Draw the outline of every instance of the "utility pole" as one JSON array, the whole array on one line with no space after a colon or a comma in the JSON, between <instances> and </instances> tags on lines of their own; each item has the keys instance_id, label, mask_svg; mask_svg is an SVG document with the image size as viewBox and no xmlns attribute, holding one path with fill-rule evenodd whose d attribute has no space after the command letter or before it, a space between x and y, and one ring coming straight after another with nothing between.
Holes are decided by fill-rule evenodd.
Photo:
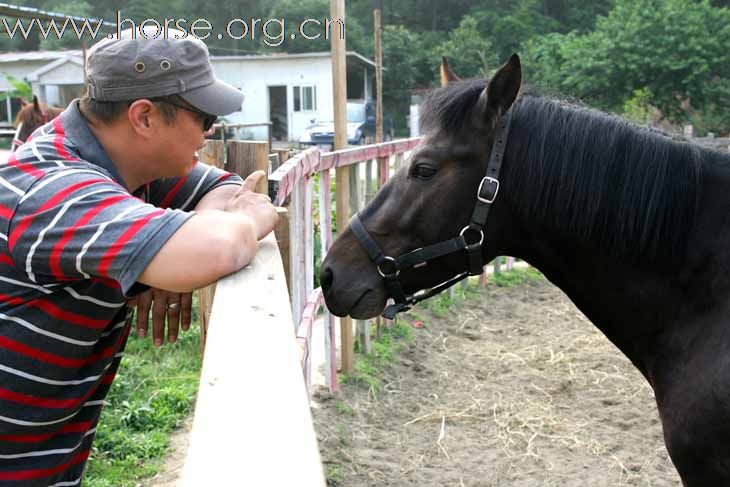
<instances>
[{"instance_id":1,"label":"utility pole","mask_svg":"<svg viewBox=\"0 0 730 487\"><path fill-rule=\"evenodd\" d=\"M330 0L330 17L335 24L338 20L342 23L342 30L331 35L331 49L332 63L334 124L335 130L333 150L340 150L345 148L347 144L346 109L347 99L346 59L345 20L345 0ZM350 169L347 165L336 169L336 188L337 228L339 235L347 227L350 217ZM344 317L340 319L341 336L341 372L350 373L353 368L354 337L351 317Z\"/></svg>"}]
</instances>

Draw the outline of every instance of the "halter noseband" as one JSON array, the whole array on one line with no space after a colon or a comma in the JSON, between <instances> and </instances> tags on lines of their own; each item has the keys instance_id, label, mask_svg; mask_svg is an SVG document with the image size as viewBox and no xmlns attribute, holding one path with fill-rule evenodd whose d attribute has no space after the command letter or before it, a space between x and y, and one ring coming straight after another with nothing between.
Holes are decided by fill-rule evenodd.
<instances>
[{"instance_id":1,"label":"halter noseband","mask_svg":"<svg viewBox=\"0 0 730 487\"><path fill-rule=\"evenodd\" d=\"M377 267L379 273L383 278L388 295L396 302L386 307L381 316L391 320L397 313L408 310L415 304L437 294L470 275L480 275L483 271L483 262L481 248L484 238L484 230L491 204L495 201L499 188L499 177L510 127L511 111L507 111L499 120L485 176L480 183L476 196L477 200L469 222L461 231L457 237L408 252L397 257L386 256L364 227L358 213L352 218L349 225L351 230ZM399 278L401 271L422 266L434 259L466 250L467 256L467 269L433 288L421 290L406 296Z\"/></svg>"}]
</instances>

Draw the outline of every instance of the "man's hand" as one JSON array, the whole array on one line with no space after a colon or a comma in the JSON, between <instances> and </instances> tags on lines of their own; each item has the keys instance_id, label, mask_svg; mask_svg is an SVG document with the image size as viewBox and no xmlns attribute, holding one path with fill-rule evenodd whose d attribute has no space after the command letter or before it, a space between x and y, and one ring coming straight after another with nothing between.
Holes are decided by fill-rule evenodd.
<instances>
[{"instance_id":1,"label":"man's hand","mask_svg":"<svg viewBox=\"0 0 730 487\"><path fill-rule=\"evenodd\" d=\"M176 342L180 327L187 332L190 326L192 317L192 293L177 293L153 288L127 301L128 306L136 306L137 328L138 336L142 337L147 336L150 310L152 310L153 336L153 341L156 346L160 346L164 343L166 335L169 343ZM165 336L165 322L167 318L167 333Z\"/></svg>"},{"instance_id":2,"label":"man's hand","mask_svg":"<svg viewBox=\"0 0 730 487\"><path fill-rule=\"evenodd\" d=\"M242 212L249 216L255 227L257 235L257 239L261 239L270 233L274 228L278 220L276 209L272 204L269 196L253 192L259 180L265 176L264 171L256 171L248 176L240 188L227 203L224 210L230 212Z\"/></svg>"}]
</instances>

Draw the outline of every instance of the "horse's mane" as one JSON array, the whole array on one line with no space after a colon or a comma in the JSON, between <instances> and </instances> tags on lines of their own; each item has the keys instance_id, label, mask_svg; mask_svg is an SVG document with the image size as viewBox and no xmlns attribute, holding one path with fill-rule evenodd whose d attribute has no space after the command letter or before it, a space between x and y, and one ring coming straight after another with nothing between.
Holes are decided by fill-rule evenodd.
<instances>
[{"instance_id":1,"label":"horse's mane","mask_svg":"<svg viewBox=\"0 0 730 487\"><path fill-rule=\"evenodd\" d=\"M611 256L653 260L673 259L684 254L690 229L693 225L698 205L700 179L704 160L718 160L727 156L657 130L637 126L624 119L576 104L532 94L522 94L514 106L503 180L509 181L510 195L516 210L526 220L540 223L541 227L560 237L575 236L582 242L593 242ZM423 106L422 127L426 130L437 128L453 135L469 129L478 97L486 85L483 79L449 85L433 92ZM510 164L510 159L526 162L522 164Z\"/></svg>"}]
</instances>

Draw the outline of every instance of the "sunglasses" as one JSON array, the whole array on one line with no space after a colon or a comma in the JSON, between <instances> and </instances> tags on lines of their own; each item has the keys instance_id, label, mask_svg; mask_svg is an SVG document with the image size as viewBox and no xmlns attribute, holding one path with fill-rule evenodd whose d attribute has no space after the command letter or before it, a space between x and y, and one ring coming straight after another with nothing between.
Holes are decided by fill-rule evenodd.
<instances>
[{"instance_id":1,"label":"sunglasses","mask_svg":"<svg viewBox=\"0 0 730 487\"><path fill-rule=\"evenodd\" d=\"M152 99L151 97L150 101L154 101L163 102L176 107L196 114L201 116L202 120L203 132L208 132L217 120L217 116L209 114L189 105L185 105L174 102L167 99Z\"/></svg>"}]
</instances>

